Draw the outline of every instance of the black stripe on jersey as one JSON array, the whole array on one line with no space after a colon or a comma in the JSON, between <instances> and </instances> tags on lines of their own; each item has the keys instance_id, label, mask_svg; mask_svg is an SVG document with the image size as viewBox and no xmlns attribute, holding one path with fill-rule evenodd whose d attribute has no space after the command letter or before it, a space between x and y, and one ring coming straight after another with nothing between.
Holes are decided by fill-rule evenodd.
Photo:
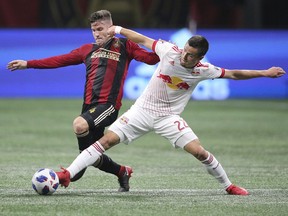
<instances>
[{"instance_id":1,"label":"black stripe on jersey","mask_svg":"<svg viewBox=\"0 0 288 216\"><path fill-rule=\"evenodd\" d=\"M93 65L91 56L99 47L99 46L93 43L91 51L87 54L85 61L86 71L86 81L84 91L84 103L89 104L92 102L93 98L93 87L94 89L93 83L89 82L89 81L94 79L95 74L92 74L96 72L95 69L93 72L92 63Z\"/></svg>"},{"instance_id":2,"label":"black stripe on jersey","mask_svg":"<svg viewBox=\"0 0 288 216\"><path fill-rule=\"evenodd\" d=\"M125 38L120 38L119 40L121 49L119 49L120 53L120 57L119 61L117 65L117 70L116 68L117 73L115 75L114 79L111 84L112 86L109 96L108 101L114 101L120 103L121 103L121 101L123 93L123 88L124 82L126 77L129 64L131 60L129 59L128 58L126 48L126 43L127 39ZM121 94L121 96L119 99L119 94ZM116 100L118 99L119 101ZM116 93L117 91L117 95Z\"/></svg>"}]
</instances>

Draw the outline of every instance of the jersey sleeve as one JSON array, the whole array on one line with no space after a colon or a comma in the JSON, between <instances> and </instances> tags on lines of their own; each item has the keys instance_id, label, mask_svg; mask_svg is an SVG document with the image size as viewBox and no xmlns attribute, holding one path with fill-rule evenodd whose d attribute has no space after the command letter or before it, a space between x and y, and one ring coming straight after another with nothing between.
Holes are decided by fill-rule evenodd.
<instances>
[{"instance_id":1,"label":"jersey sleeve","mask_svg":"<svg viewBox=\"0 0 288 216\"><path fill-rule=\"evenodd\" d=\"M206 78L209 79L221 78L224 77L225 73L225 69L223 68L218 67L213 65L209 63L205 63L199 62L195 68L194 69L193 73L197 73Z\"/></svg>"},{"instance_id":2,"label":"jersey sleeve","mask_svg":"<svg viewBox=\"0 0 288 216\"><path fill-rule=\"evenodd\" d=\"M159 41L154 41L153 46L152 45L153 50L160 58L161 60L173 47L176 50L178 50L178 47L175 45L163 40L157 40Z\"/></svg>"},{"instance_id":3,"label":"jersey sleeve","mask_svg":"<svg viewBox=\"0 0 288 216\"><path fill-rule=\"evenodd\" d=\"M127 40L126 45L126 49L131 59L135 59L137 61L143 62L150 65L153 65L159 62L159 58L157 54L154 52L149 52L146 50L142 48L137 44L131 41L132 40Z\"/></svg>"},{"instance_id":4,"label":"jersey sleeve","mask_svg":"<svg viewBox=\"0 0 288 216\"><path fill-rule=\"evenodd\" d=\"M88 47L84 45L82 47L72 50L70 53L41 59L35 60L31 60L27 61L27 68L34 68L43 69L48 68L46 69L52 68L65 67L63 66L75 65L83 63L85 59L85 51Z\"/></svg>"}]
</instances>

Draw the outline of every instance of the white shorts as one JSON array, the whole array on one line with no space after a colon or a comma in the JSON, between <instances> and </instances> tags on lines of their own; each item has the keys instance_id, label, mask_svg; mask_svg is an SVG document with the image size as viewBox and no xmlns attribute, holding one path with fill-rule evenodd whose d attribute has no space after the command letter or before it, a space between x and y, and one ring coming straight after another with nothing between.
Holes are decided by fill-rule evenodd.
<instances>
[{"instance_id":1,"label":"white shorts","mask_svg":"<svg viewBox=\"0 0 288 216\"><path fill-rule=\"evenodd\" d=\"M165 138L168 139L173 146L183 148L187 144L192 141L198 138L192 130L185 121L178 115L173 115L158 117L160 116L154 116L150 114L137 105L134 105L115 121L109 128L109 130L115 132L119 137L121 142L128 144L129 143L143 135L151 131L155 131L155 133L160 135Z\"/></svg>"}]
</instances>

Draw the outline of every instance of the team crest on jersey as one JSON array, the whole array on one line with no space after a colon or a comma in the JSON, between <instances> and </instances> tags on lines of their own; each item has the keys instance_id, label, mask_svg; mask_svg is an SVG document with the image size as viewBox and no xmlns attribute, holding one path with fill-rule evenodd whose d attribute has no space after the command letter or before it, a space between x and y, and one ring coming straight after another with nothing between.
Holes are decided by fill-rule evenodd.
<instances>
[{"instance_id":1,"label":"team crest on jersey","mask_svg":"<svg viewBox=\"0 0 288 216\"><path fill-rule=\"evenodd\" d=\"M115 48L121 47L120 46L120 40L118 39L116 39L113 45Z\"/></svg>"},{"instance_id":2,"label":"team crest on jersey","mask_svg":"<svg viewBox=\"0 0 288 216\"><path fill-rule=\"evenodd\" d=\"M119 120L121 124L126 125L128 124L129 120L127 117L123 116L121 116Z\"/></svg>"},{"instance_id":3,"label":"team crest on jersey","mask_svg":"<svg viewBox=\"0 0 288 216\"><path fill-rule=\"evenodd\" d=\"M188 90L190 86L184 81L180 78L179 77L171 76L159 73L158 78L162 79L163 82L170 88L175 90L180 89Z\"/></svg>"},{"instance_id":4,"label":"team crest on jersey","mask_svg":"<svg viewBox=\"0 0 288 216\"><path fill-rule=\"evenodd\" d=\"M96 109L95 107L89 110L90 113L94 113Z\"/></svg>"}]
</instances>

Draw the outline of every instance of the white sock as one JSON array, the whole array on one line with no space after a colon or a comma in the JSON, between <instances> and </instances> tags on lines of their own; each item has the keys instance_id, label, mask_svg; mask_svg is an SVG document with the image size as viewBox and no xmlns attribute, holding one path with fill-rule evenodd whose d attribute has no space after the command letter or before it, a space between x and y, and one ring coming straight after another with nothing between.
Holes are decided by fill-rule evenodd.
<instances>
[{"instance_id":1,"label":"white sock","mask_svg":"<svg viewBox=\"0 0 288 216\"><path fill-rule=\"evenodd\" d=\"M67 169L68 170L70 174L70 178L72 178L79 172L85 168L94 164L98 159L104 152L105 150L101 144L98 141L92 145L81 152L77 157Z\"/></svg>"},{"instance_id":2,"label":"white sock","mask_svg":"<svg viewBox=\"0 0 288 216\"><path fill-rule=\"evenodd\" d=\"M215 177L222 186L226 189L232 184L229 179L225 171L222 166L213 155L208 152L208 156L206 160L202 161L201 161L207 169L208 173Z\"/></svg>"}]
</instances>

